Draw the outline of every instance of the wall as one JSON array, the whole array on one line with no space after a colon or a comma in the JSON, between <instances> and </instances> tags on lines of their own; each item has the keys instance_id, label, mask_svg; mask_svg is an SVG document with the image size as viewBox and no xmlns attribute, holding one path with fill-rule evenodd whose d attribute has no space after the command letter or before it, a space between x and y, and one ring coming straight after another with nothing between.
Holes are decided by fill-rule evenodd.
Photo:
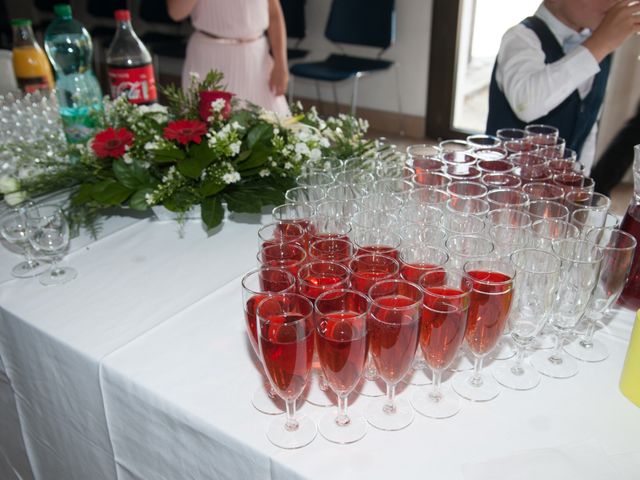
<instances>
[{"instance_id":1,"label":"wall","mask_svg":"<svg viewBox=\"0 0 640 480\"><path fill-rule=\"evenodd\" d=\"M389 48L383 57L398 62L403 113L424 118L426 111L426 101L431 25L432 0L396 0L397 22L397 35L395 44ZM303 61L312 61L324 59L331 53L340 51L324 37L324 30L328 16L331 1L327 0L307 0L306 14L307 24L307 35L301 46L312 51ZM396 88L394 71L389 71L366 78L360 82L358 100L358 106L370 109L397 112ZM295 95L312 99L316 98L315 83L296 78L295 87ZM338 102L346 105L350 104L352 87L349 81L338 86ZM375 49L344 45L347 54L375 57L379 51ZM322 97L327 102L333 102L333 94L329 84L321 86Z\"/></svg>"}]
</instances>

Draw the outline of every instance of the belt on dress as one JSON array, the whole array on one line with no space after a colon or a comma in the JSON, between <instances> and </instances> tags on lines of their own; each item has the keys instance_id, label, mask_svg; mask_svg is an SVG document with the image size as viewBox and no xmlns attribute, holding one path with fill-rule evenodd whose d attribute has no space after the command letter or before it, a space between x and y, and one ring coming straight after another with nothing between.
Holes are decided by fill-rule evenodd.
<instances>
[{"instance_id":1,"label":"belt on dress","mask_svg":"<svg viewBox=\"0 0 640 480\"><path fill-rule=\"evenodd\" d=\"M258 36L245 38L235 38L221 37L211 33L199 29L196 31L215 41L222 44L241 44L254 42L264 37L264 33L259 34Z\"/></svg>"}]
</instances>

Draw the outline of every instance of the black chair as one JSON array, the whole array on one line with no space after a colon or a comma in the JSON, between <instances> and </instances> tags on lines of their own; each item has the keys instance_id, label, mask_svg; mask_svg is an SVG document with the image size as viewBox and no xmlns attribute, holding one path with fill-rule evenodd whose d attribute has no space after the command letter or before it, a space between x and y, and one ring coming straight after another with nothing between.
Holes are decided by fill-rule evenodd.
<instances>
[{"instance_id":1,"label":"black chair","mask_svg":"<svg viewBox=\"0 0 640 480\"><path fill-rule=\"evenodd\" d=\"M148 32L144 33L141 37L142 42L150 49L155 61L157 71L159 56L182 59L186 56L187 39L186 35L179 33L164 33L156 30L156 28L150 28ZM151 27L169 28L178 31L183 22L176 22L171 19L168 13L165 1L155 0L140 0L140 4L139 17Z\"/></svg>"},{"instance_id":2,"label":"black chair","mask_svg":"<svg viewBox=\"0 0 640 480\"><path fill-rule=\"evenodd\" d=\"M289 99L291 103L294 89L294 77L300 77L315 80L318 97L321 101L318 81L330 82L333 86L334 100L337 105L337 94L335 88L337 82L353 80L353 87L351 105L351 114L355 115L356 110L359 79L365 75L388 70L396 66L394 62L380 58L386 49L394 43L396 26L394 0L333 0L324 37L337 44L342 54L332 54L323 61L296 64L289 69L292 75ZM376 58L357 57L345 54L340 44L348 44L373 47L381 49ZM396 69L396 85L399 113L402 113L397 68Z\"/></svg>"},{"instance_id":3,"label":"black chair","mask_svg":"<svg viewBox=\"0 0 640 480\"><path fill-rule=\"evenodd\" d=\"M310 51L299 47L306 34L305 9L306 0L280 0L281 5L286 25L287 37L296 40L293 48L287 48L288 60L295 60L305 58Z\"/></svg>"}]
</instances>

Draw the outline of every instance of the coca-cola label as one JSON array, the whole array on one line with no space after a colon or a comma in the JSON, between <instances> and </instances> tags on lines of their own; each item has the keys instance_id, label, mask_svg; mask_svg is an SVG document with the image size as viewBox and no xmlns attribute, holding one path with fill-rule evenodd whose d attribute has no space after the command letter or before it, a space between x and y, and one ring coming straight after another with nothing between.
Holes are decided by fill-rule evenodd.
<instances>
[{"instance_id":1,"label":"coca-cola label","mask_svg":"<svg viewBox=\"0 0 640 480\"><path fill-rule=\"evenodd\" d=\"M129 102L138 104L143 103L155 102L157 99L157 93L154 73L152 65L150 64L145 66L129 68L120 68L108 67L108 73L111 90L111 97L115 99L121 95L125 94Z\"/></svg>"}]
</instances>

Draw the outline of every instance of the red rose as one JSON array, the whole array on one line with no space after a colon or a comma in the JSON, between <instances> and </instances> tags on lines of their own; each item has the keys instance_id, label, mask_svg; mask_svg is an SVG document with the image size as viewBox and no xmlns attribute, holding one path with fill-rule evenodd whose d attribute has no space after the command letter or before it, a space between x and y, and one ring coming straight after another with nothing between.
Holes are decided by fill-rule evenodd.
<instances>
[{"instance_id":1,"label":"red rose","mask_svg":"<svg viewBox=\"0 0 640 480\"><path fill-rule=\"evenodd\" d=\"M207 132L207 127L205 123L197 120L179 120L170 123L164 129L164 138L170 140L175 140L184 145L188 144L189 142L193 142L199 144L203 135Z\"/></svg>"},{"instance_id":2,"label":"red rose","mask_svg":"<svg viewBox=\"0 0 640 480\"><path fill-rule=\"evenodd\" d=\"M118 158L123 156L126 151L125 147L130 146L133 142L134 134L125 128L121 128L115 131L111 126L109 128L96 134L91 146L98 158L107 158L105 157Z\"/></svg>"},{"instance_id":3,"label":"red rose","mask_svg":"<svg viewBox=\"0 0 640 480\"><path fill-rule=\"evenodd\" d=\"M212 103L219 99L223 99L225 103L224 106L220 112L220 114L224 119L228 118L231 112L231 100L234 94L229 92L214 90L216 91L201 91L200 94L199 111L201 119L206 122L212 113Z\"/></svg>"}]
</instances>

